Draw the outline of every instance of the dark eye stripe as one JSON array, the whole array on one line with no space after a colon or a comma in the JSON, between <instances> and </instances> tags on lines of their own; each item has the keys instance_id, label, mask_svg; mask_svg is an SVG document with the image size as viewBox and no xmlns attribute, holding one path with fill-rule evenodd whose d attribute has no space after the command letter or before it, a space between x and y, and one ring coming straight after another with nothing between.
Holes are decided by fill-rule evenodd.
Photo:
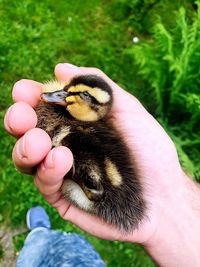
<instances>
[{"instance_id":1,"label":"dark eye stripe","mask_svg":"<svg viewBox=\"0 0 200 267\"><path fill-rule=\"evenodd\" d=\"M90 101L92 98L92 96L90 95L91 94L86 91L83 92L80 92L80 97L85 100L87 101L88 99Z\"/></svg>"},{"instance_id":2,"label":"dark eye stripe","mask_svg":"<svg viewBox=\"0 0 200 267\"><path fill-rule=\"evenodd\" d=\"M87 91L83 91L85 92L80 93L87 97L91 97L91 96Z\"/></svg>"},{"instance_id":3,"label":"dark eye stripe","mask_svg":"<svg viewBox=\"0 0 200 267\"><path fill-rule=\"evenodd\" d=\"M95 97L91 95L87 92L91 101L92 104L102 106L107 105L107 103L103 104L105 103L100 103ZM68 92L68 96L72 96L79 95L81 98L81 93L85 93L81 91L77 91L79 92ZM95 107L94 108L96 111Z\"/></svg>"},{"instance_id":4,"label":"dark eye stripe","mask_svg":"<svg viewBox=\"0 0 200 267\"><path fill-rule=\"evenodd\" d=\"M81 93L79 92L68 92L68 96L79 95Z\"/></svg>"},{"instance_id":5,"label":"dark eye stripe","mask_svg":"<svg viewBox=\"0 0 200 267\"><path fill-rule=\"evenodd\" d=\"M101 105L103 104L99 103L99 101L93 96L88 92L86 93L88 94L87 97L88 99L92 104L97 105ZM81 97L81 94L80 95ZM85 101L85 98L84 99Z\"/></svg>"}]
</instances>

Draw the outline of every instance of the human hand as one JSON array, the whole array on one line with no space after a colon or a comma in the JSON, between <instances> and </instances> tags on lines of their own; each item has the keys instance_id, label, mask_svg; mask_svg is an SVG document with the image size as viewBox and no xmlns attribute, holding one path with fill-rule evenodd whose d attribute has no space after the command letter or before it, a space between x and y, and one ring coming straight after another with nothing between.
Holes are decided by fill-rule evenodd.
<instances>
[{"instance_id":1,"label":"human hand","mask_svg":"<svg viewBox=\"0 0 200 267\"><path fill-rule=\"evenodd\" d=\"M62 218L74 223L86 231L101 238L115 240L121 240L141 243L147 246L155 236L155 232L159 232L166 227L165 221L169 211L179 204L179 200L182 201L183 193L183 186L187 180L181 169L174 144L163 129L153 117L148 113L137 99L123 90L98 69L78 67L67 64L58 64L55 69L55 75L60 80L69 81L74 75L95 74L101 76L108 82L113 89L114 97L114 102L109 118L121 134L129 147L133 161L135 162L140 173L141 179L144 189L144 197L147 203L146 217L139 227L131 233L125 234L104 222L100 219L84 212L72 205L61 196L60 189L65 175L72 167L73 157L70 151L65 147L58 147L51 150L51 141L49 137L43 130L35 128L37 122L37 118L34 109L39 102L41 91L41 84L37 82L28 80L22 80L16 83L13 89L13 98L16 103L10 107L5 117L5 127L9 133L19 138L13 150L13 160L17 169L25 173L32 173L37 165L37 170L34 177L35 183L39 190L50 204L57 209ZM68 159L67 163L63 158Z\"/></svg>"}]
</instances>

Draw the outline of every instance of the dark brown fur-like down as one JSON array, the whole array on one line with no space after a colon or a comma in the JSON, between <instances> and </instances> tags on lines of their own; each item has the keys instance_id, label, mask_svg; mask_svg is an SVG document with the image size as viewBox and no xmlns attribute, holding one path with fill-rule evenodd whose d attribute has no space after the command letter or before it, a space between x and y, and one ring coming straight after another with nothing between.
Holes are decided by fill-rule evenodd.
<instances>
[{"instance_id":1,"label":"dark brown fur-like down","mask_svg":"<svg viewBox=\"0 0 200 267\"><path fill-rule=\"evenodd\" d=\"M121 138L116 132L116 129L105 120L101 120L96 122L83 122L75 120L69 115L64 107L41 103L36 110L38 121L37 127L40 127L48 133L52 139L55 135L59 133L63 126L70 126L70 132L63 137L60 144L68 147L72 152L74 157L75 173L73 179L78 182L84 181L86 184L89 183L89 188L92 181L87 172L87 164L91 167L93 163L98 166L101 173L101 178L99 182L103 190L103 194L100 200L94 202L94 208L90 212L102 218L107 222L115 226L119 229L125 231L131 231L138 227L139 224L144 217L145 211L145 203L142 196L142 186L135 170L133 164L130 160L128 150ZM122 178L122 182L118 185L113 185L106 175L105 168L105 161L108 157L115 165Z\"/></svg>"}]
</instances>

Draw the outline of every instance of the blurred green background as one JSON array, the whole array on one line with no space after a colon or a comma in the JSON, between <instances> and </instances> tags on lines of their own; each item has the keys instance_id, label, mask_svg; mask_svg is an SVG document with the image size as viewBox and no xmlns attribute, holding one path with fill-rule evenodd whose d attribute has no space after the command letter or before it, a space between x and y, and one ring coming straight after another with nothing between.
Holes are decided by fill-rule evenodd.
<instances>
[{"instance_id":1,"label":"blurred green background","mask_svg":"<svg viewBox=\"0 0 200 267\"><path fill-rule=\"evenodd\" d=\"M180 0L175 1L167 0L84 0L36 1L30 0L12 1L0 0L0 114L1 118L0 143L0 224L7 227L14 228L25 224L25 216L27 209L36 204L44 205L51 218L54 228L69 231L82 232L74 226L60 219L56 212L46 204L34 186L32 177L26 176L19 173L14 169L11 158L11 152L15 140L6 134L3 128L3 117L6 110L12 102L11 93L13 84L18 80L24 78L33 79L41 82L53 78L54 66L60 62L68 62L80 66L94 66L101 69L122 87L137 96L147 109L157 118L176 144L177 149L182 166L193 178L200 181L200 53L200 1ZM112 242L100 240L83 233L86 237L95 247L107 264L114 267L127 266L155 266L151 260L140 246L118 242ZM20 249L26 235L20 235L14 239L16 252Z\"/></svg>"}]
</instances>

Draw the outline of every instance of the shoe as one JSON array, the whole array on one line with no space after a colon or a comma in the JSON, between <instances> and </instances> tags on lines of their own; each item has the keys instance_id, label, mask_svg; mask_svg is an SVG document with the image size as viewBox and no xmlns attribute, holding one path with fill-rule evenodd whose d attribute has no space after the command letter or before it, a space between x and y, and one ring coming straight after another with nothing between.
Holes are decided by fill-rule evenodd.
<instances>
[{"instance_id":1,"label":"shoe","mask_svg":"<svg viewBox=\"0 0 200 267\"><path fill-rule=\"evenodd\" d=\"M26 217L26 221L28 229L31 230L32 230L39 227L50 228L51 228L51 225L50 220L48 215L44 209L44 208L40 206L35 206L37 207L30 208L27 213Z\"/></svg>"}]
</instances>

